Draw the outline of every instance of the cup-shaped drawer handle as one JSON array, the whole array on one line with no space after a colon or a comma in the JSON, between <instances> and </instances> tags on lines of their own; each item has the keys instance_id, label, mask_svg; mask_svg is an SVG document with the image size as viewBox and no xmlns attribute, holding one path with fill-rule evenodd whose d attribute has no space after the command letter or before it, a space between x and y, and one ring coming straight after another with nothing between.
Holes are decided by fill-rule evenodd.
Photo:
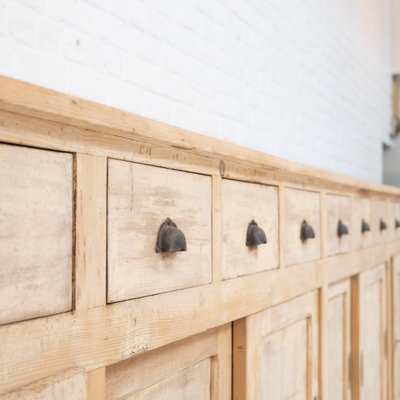
<instances>
[{"instance_id":1,"label":"cup-shaped drawer handle","mask_svg":"<svg viewBox=\"0 0 400 400\"><path fill-rule=\"evenodd\" d=\"M267 238L265 232L258 225L253 219L249 224L248 226L246 238L246 246L250 247L255 246L257 246L261 244L266 244L267 242Z\"/></svg>"},{"instance_id":2,"label":"cup-shaped drawer handle","mask_svg":"<svg viewBox=\"0 0 400 400\"><path fill-rule=\"evenodd\" d=\"M301 225L300 237L302 241L305 241L309 239L315 238L315 233L313 227L310 225L304 220Z\"/></svg>"},{"instance_id":3,"label":"cup-shaped drawer handle","mask_svg":"<svg viewBox=\"0 0 400 400\"><path fill-rule=\"evenodd\" d=\"M387 225L386 225L385 221L382 220L384 219L380 219L380 231L386 230L387 229Z\"/></svg>"},{"instance_id":4,"label":"cup-shaped drawer handle","mask_svg":"<svg viewBox=\"0 0 400 400\"><path fill-rule=\"evenodd\" d=\"M349 233L347 225L346 225L340 220L338 221L337 230L337 235L339 238L343 236L344 235L348 235Z\"/></svg>"},{"instance_id":5,"label":"cup-shaped drawer handle","mask_svg":"<svg viewBox=\"0 0 400 400\"><path fill-rule=\"evenodd\" d=\"M174 252L187 251L186 239L184 234L170 218L167 218L160 226L157 237L157 240L155 250L156 253L161 253Z\"/></svg>"},{"instance_id":6,"label":"cup-shaped drawer handle","mask_svg":"<svg viewBox=\"0 0 400 400\"><path fill-rule=\"evenodd\" d=\"M395 229L399 229L400 227L400 220L396 219L395 222Z\"/></svg>"},{"instance_id":7,"label":"cup-shaped drawer handle","mask_svg":"<svg viewBox=\"0 0 400 400\"><path fill-rule=\"evenodd\" d=\"M363 218L361 226L361 232L364 233L369 232L370 230L370 226Z\"/></svg>"}]
</instances>

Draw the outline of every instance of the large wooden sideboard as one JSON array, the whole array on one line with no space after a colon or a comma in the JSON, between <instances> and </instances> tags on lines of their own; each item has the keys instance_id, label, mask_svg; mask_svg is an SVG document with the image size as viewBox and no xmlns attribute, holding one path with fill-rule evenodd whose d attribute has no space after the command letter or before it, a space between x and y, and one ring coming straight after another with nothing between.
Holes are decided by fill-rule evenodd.
<instances>
[{"instance_id":1,"label":"large wooden sideboard","mask_svg":"<svg viewBox=\"0 0 400 400\"><path fill-rule=\"evenodd\" d=\"M220 400L272 400L305 399L400 400L400 189L362 181L285 160L23 82L1 76L0 85L0 399L120 400L125 399Z\"/></svg>"}]
</instances>

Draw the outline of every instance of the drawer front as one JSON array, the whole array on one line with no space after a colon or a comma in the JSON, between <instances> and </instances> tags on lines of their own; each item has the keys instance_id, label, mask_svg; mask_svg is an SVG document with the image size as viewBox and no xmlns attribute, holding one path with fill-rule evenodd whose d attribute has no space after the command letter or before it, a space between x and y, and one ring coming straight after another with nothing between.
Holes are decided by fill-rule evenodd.
<instances>
[{"instance_id":1,"label":"drawer front","mask_svg":"<svg viewBox=\"0 0 400 400\"><path fill-rule=\"evenodd\" d=\"M345 252L350 251L351 245L352 230L351 223L351 200L349 197L337 195L332 195L328 194L326 199L327 217L327 247L328 255L332 255Z\"/></svg>"},{"instance_id":2,"label":"drawer front","mask_svg":"<svg viewBox=\"0 0 400 400\"><path fill-rule=\"evenodd\" d=\"M352 229L351 236L352 247L354 250L367 247L372 244L373 234L372 230L373 226L373 221L371 200L369 198L359 197L355 197L353 199L352 216L353 214L352 223Z\"/></svg>"},{"instance_id":3,"label":"drawer front","mask_svg":"<svg viewBox=\"0 0 400 400\"><path fill-rule=\"evenodd\" d=\"M391 219L390 224L392 224L394 230L393 237L396 241L400 239L400 201L394 201L392 202L391 203Z\"/></svg>"},{"instance_id":4,"label":"drawer front","mask_svg":"<svg viewBox=\"0 0 400 400\"><path fill-rule=\"evenodd\" d=\"M276 187L228 180L222 180L221 196L222 218L222 271L223 279L226 279L278 267L278 199ZM262 235L261 229L265 234L267 243L259 243ZM256 222L257 226L251 225L252 221Z\"/></svg>"},{"instance_id":5,"label":"drawer front","mask_svg":"<svg viewBox=\"0 0 400 400\"><path fill-rule=\"evenodd\" d=\"M285 239L284 246L284 255L285 265L291 265L317 259L320 257L320 195L316 192L287 188L285 190L285 214L284 235ZM315 237L305 240L301 240L301 235L302 225L304 222L314 231Z\"/></svg>"},{"instance_id":6,"label":"drawer front","mask_svg":"<svg viewBox=\"0 0 400 400\"><path fill-rule=\"evenodd\" d=\"M0 324L7 323L54 314L71 310L72 298L72 225L73 203L73 156L69 154L8 145L0 145L0 223L1 227L0 244Z\"/></svg>"},{"instance_id":7,"label":"drawer front","mask_svg":"<svg viewBox=\"0 0 400 400\"><path fill-rule=\"evenodd\" d=\"M117 160L109 160L108 167L108 301L113 302L145 296L208 283L211 278L211 177ZM156 253L155 248L160 226L168 217L177 225L176 229L168 232L164 231L166 240L174 240L173 236L179 229L186 238L187 251Z\"/></svg>"},{"instance_id":8,"label":"drawer front","mask_svg":"<svg viewBox=\"0 0 400 400\"><path fill-rule=\"evenodd\" d=\"M390 206L388 202L384 200L372 200L372 223L371 227L373 233L372 244L377 244L385 242L391 240L393 237L394 229L393 218L390 214Z\"/></svg>"}]
</instances>

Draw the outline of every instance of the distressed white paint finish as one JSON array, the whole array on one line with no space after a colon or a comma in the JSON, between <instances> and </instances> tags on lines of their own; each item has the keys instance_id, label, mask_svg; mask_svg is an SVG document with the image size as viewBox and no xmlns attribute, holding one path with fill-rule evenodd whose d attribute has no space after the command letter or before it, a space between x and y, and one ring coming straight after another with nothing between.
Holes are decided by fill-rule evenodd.
<instances>
[{"instance_id":1,"label":"distressed white paint finish","mask_svg":"<svg viewBox=\"0 0 400 400\"><path fill-rule=\"evenodd\" d=\"M278 192L277 187L223 179L221 188L222 232L222 270L223 278L226 279L257 272L278 267L278 233ZM246 240L249 223L254 220L262 230L263 229L267 239L267 243L256 246L246 247Z\"/></svg>"},{"instance_id":2,"label":"distressed white paint finish","mask_svg":"<svg viewBox=\"0 0 400 400\"><path fill-rule=\"evenodd\" d=\"M145 296L208 283L211 279L211 178L207 176L117 160L109 160L108 165L108 301L112 302ZM165 253L156 253L155 249L159 226L169 217L185 235L188 251Z\"/></svg>"},{"instance_id":3,"label":"distressed white paint finish","mask_svg":"<svg viewBox=\"0 0 400 400\"><path fill-rule=\"evenodd\" d=\"M0 74L18 78L110 105L179 126L259 149L279 156L362 178L379 181L381 177L381 139L389 132L390 106L391 44L390 40L391 0L319 1L315 0L283 2L279 0L162 1L154 0L74 0L68 1L0 0Z\"/></svg>"},{"instance_id":4,"label":"distressed white paint finish","mask_svg":"<svg viewBox=\"0 0 400 400\"><path fill-rule=\"evenodd\" d=\"M1 144L0 150L0 325L6 323L69 311L72 306L72 252L73 175L72 154L5 145Z\"/></svg>"}]
</instances>

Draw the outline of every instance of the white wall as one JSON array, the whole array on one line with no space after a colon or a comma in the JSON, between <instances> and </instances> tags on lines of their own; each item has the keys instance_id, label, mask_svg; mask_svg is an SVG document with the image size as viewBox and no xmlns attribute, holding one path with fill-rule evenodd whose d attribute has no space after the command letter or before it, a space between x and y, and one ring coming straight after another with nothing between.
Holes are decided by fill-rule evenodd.
<instances>
[{"instance_id":1,"label":"white wall","mask_svg":"<svg viewBox=\"0 0 400 400\"><path fill-rule=\"evenodd\" d=\"M390 112L390 0L111 0L0 0L0 73L137 113L172 124L258 149L290 159L379 182L382 172L381 141L389 130Z\"/></svg>"},{"instance_id":2,"label":"white wall","mask_svg":"<svg viewBox=\"0 0 400 400\"><path fill-rule=\"evenodd\" d=\"M392 45L392 58L393 74L400 74L400 0L392 0L393 5L392 18L392 38L393 36Z\"/></svg>"}]
</instances>

